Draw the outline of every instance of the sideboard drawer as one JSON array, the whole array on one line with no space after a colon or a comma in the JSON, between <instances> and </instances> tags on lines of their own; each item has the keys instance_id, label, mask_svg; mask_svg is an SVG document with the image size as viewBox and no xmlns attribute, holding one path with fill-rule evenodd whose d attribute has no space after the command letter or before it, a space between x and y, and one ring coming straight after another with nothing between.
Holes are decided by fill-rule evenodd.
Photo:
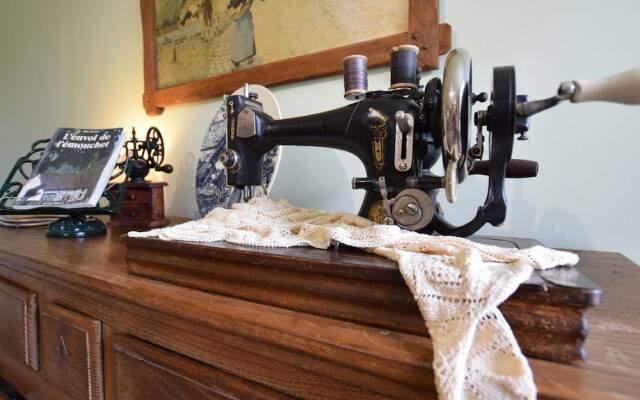
<instances>
[{"instance_id":1,"label":"sideboard drawer","mask_svg":"<svg viewBox=\"0 0 640 400\"><path fill-rule=\"evenodd\" d=\"M237 399L257 400L292 399L290 397L263 386L233 375L229 374L176 354L130 337L122 336L117 336L114 341L115 364L116 396L117 400L192 400Z\"/></svg>"},{"instance_id":2,"label":"sideboard drawer","mask_svg":"<svg viewBox=\"0 0 640 400\"><path fill-rule=\"evenodd\" d=\"M39 370L37 315L37 295L33 292L7 281L0 279L0 351L8 355L17 361L24 363L34 370Z\"/></svg>"},{"instance_id":3,"label":"sideboard drawer","mask_svg":"<svg viewBox=\"0 0 640 400\"><path fill-rule=\"evenodd\" d=\"M46 383L67 394L69 400L100 400L104 399L103 390L102 337L101 322L64 308L50 304L44 304L41 311L42 349L42 366Z\"/></svg>"}]
</instances>

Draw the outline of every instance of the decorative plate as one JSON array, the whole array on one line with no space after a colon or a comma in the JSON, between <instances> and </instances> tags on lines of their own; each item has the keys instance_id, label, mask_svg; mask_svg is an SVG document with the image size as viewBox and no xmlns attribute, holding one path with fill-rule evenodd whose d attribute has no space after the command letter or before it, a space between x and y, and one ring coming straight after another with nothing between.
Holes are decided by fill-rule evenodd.
<instances>
[{"instance_id":1,"label":"decorative plate","mask_svg":"<svg viewBox=\"0 0 640 400\"><path fill-rule=\"evenodd\" d=\"M226 134L227 128L226 105L222 104L214 116L202 141L196 175L196 197L199 213L201 217L216 207L230 207L236 197L232 195L235 189L227 184L226 170L216 165L219 156L226 148ZM263 190L267 195L274 181L282 151L280 146L273 149L265 154L263 170ZM280 109L274 96L268 89L260 85L249 85L249 92L258 94L258 99L263 105L263 110L275 119L281 118ZM243 94L243 88L237 90L232 94Z\"/></svg>"}]
</instances>

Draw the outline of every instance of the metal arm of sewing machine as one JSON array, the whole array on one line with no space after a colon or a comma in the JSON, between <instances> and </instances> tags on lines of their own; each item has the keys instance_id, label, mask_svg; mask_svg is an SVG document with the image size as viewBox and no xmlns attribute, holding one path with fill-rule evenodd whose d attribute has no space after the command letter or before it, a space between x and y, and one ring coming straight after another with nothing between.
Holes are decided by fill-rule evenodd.
<instances>
[{"instance_id":1,"label":"metal arm of sewing machine","mask_svg":"<svg viewBox=\"0 0 640 400\"><path fill-rule=\"evenodd\" d=\"M275 146L282 145L313 146L329 147L348 151L365 160L366 156L354 142L354 136L345 135L345 128L349 118L357 104L353 104L339 109L303 117L275 120L270 116L262 111L261 104L256 100L240 95L226 97L228 113L228 146L221 160L228 171L227 183L231 186L253 186L261 184L262 176L262 156Z\"/></svg>"},{"instance_id":2,"label":"metal arm of sewing machine","mask_svg":"<svg viewBox=\"0 0 640 400\"><path fill-rule=\"evenodd\" d=\"M261 110L259 102L241 95L226 97L228 113L228 138L227 149L220 160L228 172L227 183L235 188L260 185L262 177L262 156L275 146L284 145L327 147L347 151L360 159L365 167L367 178L360 178L358 187L367 190L360 214L366 216L373 203L382 200L383 194L379 187L380 177L388 184L389 194L397 193L406 186L406 181L414 175L425 162L432 166L439 156L439 147L435 155L416 155L413 146L424 141L414 138L414 132L423 130L423 124L417 120L421 109L418 99L423 95L415 90L374 91L361 101L326 112L294 118L275 120ZM395 147L388 144L395 142Z\"/></svg>"}]
</instances>

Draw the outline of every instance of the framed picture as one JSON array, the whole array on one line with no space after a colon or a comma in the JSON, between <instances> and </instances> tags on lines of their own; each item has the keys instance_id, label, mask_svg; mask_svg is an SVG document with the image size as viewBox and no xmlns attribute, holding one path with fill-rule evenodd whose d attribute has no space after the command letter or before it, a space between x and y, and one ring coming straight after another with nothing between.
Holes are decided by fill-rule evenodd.
<instances>
[{"instance_id":1,"label":"framed picture","mask_svg":"<svg viewBox=\"0 0 640 400\"><path fill-rule=\"evenodd\" d=\"M143 98L144 108L149 115L159 115L169 105L205 99L232 92L246 82L269 86L293 82L341 72L341 59L350 54L365 54L368 58L370 67L381 66L389 62L389 50L396 45L410 43L420 47L419 61L423 69L434 69L438 67L438 56L447 52L451 46L451 27L447 24L439 24L438 0L154 0L141 0L142 25L143 29L145 92Z\"/></svg>"}]
</instances>

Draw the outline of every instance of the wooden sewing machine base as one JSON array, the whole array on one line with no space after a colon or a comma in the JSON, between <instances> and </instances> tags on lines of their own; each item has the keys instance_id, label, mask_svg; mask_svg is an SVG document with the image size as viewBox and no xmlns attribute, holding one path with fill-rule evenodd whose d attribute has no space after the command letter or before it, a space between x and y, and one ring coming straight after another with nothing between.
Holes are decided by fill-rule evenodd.
<instances>
[{"instance_id":1,"label":"wooden sewing machine base","mask_svg":"<svg viewBox=\"0 0 640 400\"><path fill-rule=\"evenodd\" d=\"M389 260L354 249L342 247L326 250L306 248L255 248L223 243L204 245L125 237L123 240L127 248L128 271L133 274L204 291L301 312L342 320L395 332L429 336L415 301L403 280L396 264ZM560 267L547 271L536 271L500 308L512 328L525 355L552 361L565 363L585 359L584 343L588 332L585 311L601 302L601 290L576 267ZM523 239L476 237L476 241L501 246L526 248L539 243L532 240Z\"/></svg>"}]
</instances>

